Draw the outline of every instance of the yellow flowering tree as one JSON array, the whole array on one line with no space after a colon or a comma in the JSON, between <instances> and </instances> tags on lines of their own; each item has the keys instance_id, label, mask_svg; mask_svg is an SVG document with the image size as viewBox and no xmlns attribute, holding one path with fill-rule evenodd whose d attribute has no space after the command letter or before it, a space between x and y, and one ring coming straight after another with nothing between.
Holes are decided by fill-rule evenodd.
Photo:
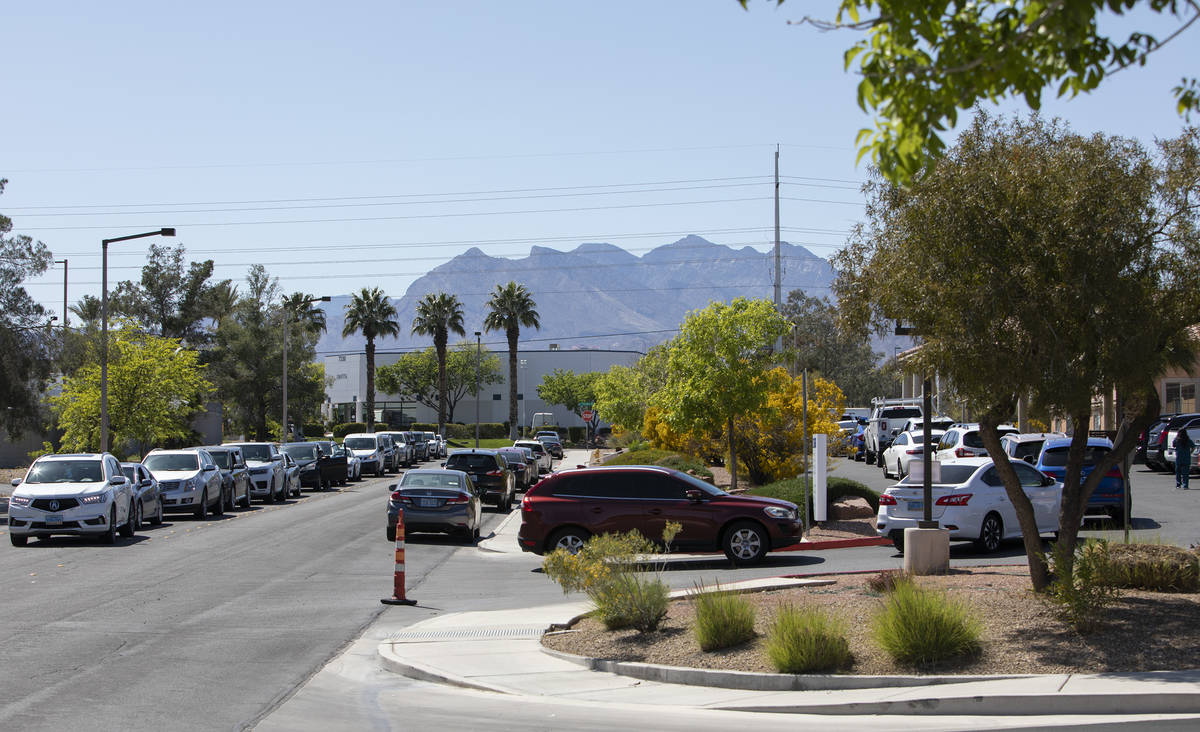
<instances>
[{"instance_id":1,"label":"yellow flowering tree","mask_svg":"<svg viewBox=\"0 0 1200 732\"><path fill-rule=\"evenodd\" d=\"M738 420L734 442L740 459L745 466L752 481L761 484L795 476L803 472L809 451L804 444L805 427L802 378L792 378L782 367L767 372L768 391L764 409ZM841 413L844 400L843 393L834 382L815 376L809 383L807 432L809 436L821 433L836 437L840 432L836 419Z\"/></svg>"}]
</instances>

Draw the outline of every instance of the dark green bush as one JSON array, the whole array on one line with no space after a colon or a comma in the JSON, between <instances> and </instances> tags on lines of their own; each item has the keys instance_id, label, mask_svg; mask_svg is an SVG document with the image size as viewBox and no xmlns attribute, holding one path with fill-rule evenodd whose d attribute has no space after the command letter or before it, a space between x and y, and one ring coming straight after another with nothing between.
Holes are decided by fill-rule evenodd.
<instances>
[{"instance_id":1,"label":"dark green bush","mask_svg":"<svg viewBox=\"0 0 1200 732\"><path fill-rule=\"evenodd\" d=\"M368 427L365 423L357 422L351 422L349 423L340 423L333 426L332 433L335 439L339 440L345 437L345 435L353 433L366 432Z\"/></svg>"},{"instance_id":2,"label":"dark green bush","mask_svg":"<svg viewBox=\"0 0 1200 732\"><path fill-rule=\"evenodd\" d=\"M690 472L699 477L713 478L711 471L697 458L676 453L672 453L665 456L654 462L654 464L678 470L682 472Z\"/></svg>"},{"instance_id":3,"label":"dark green bush","mask_svg":"<svg viewBox=\"0 0 1200 732\"><path fill-rule=\"evenodd\" d=\"M447 423L445 436L449 439L473 439L475 435L475 423ZM508 434L506 423L479 423L479 435L481 439L507 438ZM426 431L437 431L435 425Z\"/></svg>"},{"instance_id":4,"label":"dark green bush","mask_svg":"<svg viewBox=\"0 0 1200 732\"><path fill-rule=\"evenodd\" d=\"M837 477L829 477L827 483L827 497L829 506L846 496L856 496L865 499L870 505L873 511L878 512L878 494L865 485L853 480ZM749 493L760 496L776 498L789 501L803 507L805 501L806 485L803 477L796 477L750 489ZM813 518L813 506L809 505L809 520Z\"/></svg>"},{"instance_id":5,"label":"dark green bush","mask_svg":"<svg viewBox=\"0 0 1200 732\"><path fill-rule=\"evenodd\" d=\"M586 438L587 431L585 427L569 427L567 430L567 438L570 442L577 443L582 443Z\"/></svg>"},{"instance_id":6,"label":"dark green bush","mask_svg":"<svg viewBox=\"0 0 1200 732\"><path fill-rule=\"evenodd\" d=\"M305 424L303 427L303 433L306 438L322 438L325 434L325 426L322 424Z\"/></svg>"},{"instance_id":7,"label":"dark green bush","mask_svg":"<svg viewBox=\"0 0 1200 732\"><path fill-rule=\"evenodd\" d=\"M659 460L675 454L669 451L651 448L633 449L610 457L605 461L604 465L653 465Z\"/></svg>"}]
</instances>

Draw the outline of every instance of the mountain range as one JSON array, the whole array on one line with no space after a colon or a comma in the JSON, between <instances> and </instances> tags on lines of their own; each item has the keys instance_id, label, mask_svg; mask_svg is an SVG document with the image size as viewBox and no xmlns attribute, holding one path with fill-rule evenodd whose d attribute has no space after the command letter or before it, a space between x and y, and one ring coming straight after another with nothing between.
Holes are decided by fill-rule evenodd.
<instances>
[{"instance_id":1,"label":"mountain range","mask_svg":"<svg viewBox=\"0 0 1200 732\"><path fill-rule=\"evenodd\" d=\"M556 343L559 349L596 349L644 351L673 337L688 312L707 306L712 300L727 301L739 296L769 299L773 297L773 252L762 252L748 246L737 250L691 234L638 256L609 243L584 243L569 252L534 246L527 257L515 259L492 257L473 247L412 282L403 296L391 299L399 312L400 337L376 339L380 351L420 349L431 345L430 337L410 334L417 302L428 293L444 292L457 295L463 306L465 329L469 340L476 329L481 330L487 300L496 285L514 281L526 286L534 299L541 324L540 330L521 329L521 347L541 351ZM782 243L782 296L798 288L813 296L827 296L835 273L829 262L801 246ZM359 333L343 339L344 312L352 296L341 295L324 304L328 329L317 345L319 354L362 352L366 341ZM506 350L503 333L484 333L483 338L495 350Z\"/></svg>"}]
</instances>

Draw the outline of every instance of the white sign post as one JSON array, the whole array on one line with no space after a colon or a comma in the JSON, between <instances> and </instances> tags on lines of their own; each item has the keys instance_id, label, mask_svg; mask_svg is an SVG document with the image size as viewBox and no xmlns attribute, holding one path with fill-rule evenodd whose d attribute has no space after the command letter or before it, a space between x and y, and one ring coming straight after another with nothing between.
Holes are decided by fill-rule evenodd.
<instances>
[{"instance_id":1,"label":"white sign post","mask_svg":"<svg viewBox=\"0 0 1200 732\"><path fill-rule=\"evenodd\" d=\"M813 478L813 513L815 522L823 522L828 520L827 511L827 461L826 450L827 434L815 434L813 440L812 472Z\"/></svg>"}]
</instances>

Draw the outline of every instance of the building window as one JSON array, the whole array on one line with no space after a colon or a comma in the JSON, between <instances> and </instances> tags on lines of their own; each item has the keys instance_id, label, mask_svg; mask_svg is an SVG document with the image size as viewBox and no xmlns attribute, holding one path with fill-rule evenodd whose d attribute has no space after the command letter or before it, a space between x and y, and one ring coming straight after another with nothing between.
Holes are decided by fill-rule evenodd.
<instances>
[{"instance_id":1,"label":"building window","mask_svg":"<svg viewBox=\"0 0 1200 732\"><path fill-rule=\"evenodd\" d=\"M493 394L493 401L498 401L502 399L501 394L497 393Z\"/></svg>"}]
</instances>

